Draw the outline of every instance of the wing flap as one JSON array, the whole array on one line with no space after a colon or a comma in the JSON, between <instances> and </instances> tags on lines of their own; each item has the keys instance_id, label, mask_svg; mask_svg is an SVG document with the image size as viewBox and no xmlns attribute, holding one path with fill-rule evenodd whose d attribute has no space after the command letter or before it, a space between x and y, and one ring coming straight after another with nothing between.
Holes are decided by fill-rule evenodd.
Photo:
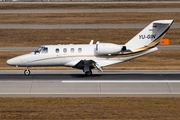
<instances>
[{"instance_id":1,"label":"wing flap","mask_svg":"<svg viewBox=\"0 0 180 120\"><path fill-rule=\"evenodd\" d=\"M103 72L103 70L101 66L97 64L98 63L92 60L80 60L78 63L73 66L73 68L83 69L83 70L88 67L90 69L96 68L97 69L102 72Z\"/></svg>"}]
</instances>

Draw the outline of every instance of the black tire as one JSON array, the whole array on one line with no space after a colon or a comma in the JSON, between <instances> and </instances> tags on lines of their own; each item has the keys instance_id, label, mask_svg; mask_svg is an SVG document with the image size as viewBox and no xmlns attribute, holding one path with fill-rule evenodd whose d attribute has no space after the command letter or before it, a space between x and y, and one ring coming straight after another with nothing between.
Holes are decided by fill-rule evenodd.
<instances>
[{"instance_id":1,"label":"black tire","mask_svg":"<svg viewBox=\"0 0 180 120\"><path fill-rule=\"evenodd\" d=\"M30 74L30 70L25 70L24 73L24 75L29 76Z\"/></svg>"},{"instance_id":2,"label":"black tire","mask_svg":"<svg viewBox=\"0 0 180 120\"><path fill-rule=\"evenodd\" d=\"M92 75L92 71L88 71L86 72L85 73L86 76L91 76Z\"/></svg>"}]
</instances>

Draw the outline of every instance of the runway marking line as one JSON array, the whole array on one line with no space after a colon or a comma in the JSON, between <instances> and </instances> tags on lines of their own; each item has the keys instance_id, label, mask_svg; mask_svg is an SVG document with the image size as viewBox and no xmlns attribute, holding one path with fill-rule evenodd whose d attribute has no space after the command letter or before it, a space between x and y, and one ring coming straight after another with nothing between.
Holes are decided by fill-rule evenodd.
<instances>
[{"instance_id":1,"label":"runway marking line","mask_svg":"<svg viewBox=\"0 0 180 120\"><path fill-rule=\"evenodd\" d=\"M123 80L119 81L118 79L118 81L114 80L110 81L112 80L96 80L98 81L94 80L62 80L62 83L180 83L180 80Z\"/></svg>"}]
</instances>

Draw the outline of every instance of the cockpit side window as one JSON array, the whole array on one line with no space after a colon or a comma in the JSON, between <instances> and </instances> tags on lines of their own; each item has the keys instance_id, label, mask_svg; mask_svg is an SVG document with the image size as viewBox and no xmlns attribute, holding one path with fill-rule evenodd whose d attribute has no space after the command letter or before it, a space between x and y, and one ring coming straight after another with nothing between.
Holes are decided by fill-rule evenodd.
<instances>
[{"instance_id":1,"label":"cockpit side window","mask_svg":"<svg viewBox=\"0 0 180 120\"><path fill-rule=\"evenodd\" d=\"M35 54L38 54L42 51L43 47L40 47L35 50L34 51Z\"/></svg>"},{"instance_id":2,"label":"cockpit side window","mask_svg":"<svg viewBox=\"0 0 180 120\"><path fill-rule=\"evenodd\" d=\"M41 52L42 53L48 53L48 48L46 47L45 46Z\"/></svg>"},{"instance_id":3,"label":"cockpit side window","mask_svg":"<svg viewBox=\"0 0 180 120\"><path fill-rule=\"evenodd\" d=\"M48 48L46 47L40 47L34 51L35 54L46 53L48 53Z\"/></svg>"}]
</instances>

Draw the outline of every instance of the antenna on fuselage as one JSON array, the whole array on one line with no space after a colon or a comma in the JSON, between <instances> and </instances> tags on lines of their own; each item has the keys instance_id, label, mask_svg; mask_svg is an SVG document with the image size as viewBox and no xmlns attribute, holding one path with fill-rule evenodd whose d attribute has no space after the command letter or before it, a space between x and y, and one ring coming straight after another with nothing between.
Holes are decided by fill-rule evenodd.
<instances>
[{"instance_id":1,"label":"antenna on fuselage","mask_svg":"<svg viewBox=\"0 0 180 120\"><path fill-rule=\"evenodd\" d=\"M91 40L89 44L93 44L94 40Z\"/></svg>"},{"instance_id":2,"label":"antenna on fuselage","mask_svg":"<svg viewBox=\"0 0 180 120\"><path fill-rule=\"evenodd\" d=\"M96 44L99 44L99 41L97 41Z\"/></svg>"}]
</instances>

